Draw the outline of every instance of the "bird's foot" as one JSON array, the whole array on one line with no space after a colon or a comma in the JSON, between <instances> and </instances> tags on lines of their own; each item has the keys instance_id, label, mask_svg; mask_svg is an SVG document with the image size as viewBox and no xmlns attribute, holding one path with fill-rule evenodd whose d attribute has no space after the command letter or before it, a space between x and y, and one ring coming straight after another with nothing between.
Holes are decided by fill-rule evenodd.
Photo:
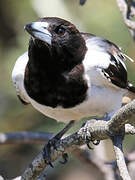
<instances>
[{"instance_id":1,"label":"bird's foot","mask_svg":"<svg viewBox=\"0 0 135 180\"><path fill-rule=\"evenodd\" d=\"M94 145L98 145L100 142L100 140L93 140L91 136L91 134L89 130L90 125L87 121L86 123L84 123L81 129L81 131L83 135L83 137L87 146L89 149L93 149L90 144L92 143ZM90 123L92 123L92 120L90 120Z\"/></svg>"},{"instance_id":2,"label":"bird's foot","mask_svg":"<svg viewBox=\"0 0 135 180\"><path fill-rule=\"evenodd\" d=\"M67 153L63 153L62 157L63 159L64 160L59 162L62 164L66 164L68 161L68 154Z\"/></svg>"},{"instance_id":3,"label":"bird's foot","mask_svg":"<svg viewBox=\"0 0 135 180\"><path fill-rule=\"evenodd\" d=\"M71 121L64 127L66 128L64 128L57 134L51 139L48 141L47 145L44 146L43 151L43 156L46 163L52 167L53 167L53 164L51 162L51 148L55 149L56 151L57 149L57 148L56 144L67 131L73 126L74 122L75 121ZM62 164L64 164L68 161L68 157L67 153L63 153L62 158L63 156L64 161L61 161Z\"/></svg>"}]
</instances>

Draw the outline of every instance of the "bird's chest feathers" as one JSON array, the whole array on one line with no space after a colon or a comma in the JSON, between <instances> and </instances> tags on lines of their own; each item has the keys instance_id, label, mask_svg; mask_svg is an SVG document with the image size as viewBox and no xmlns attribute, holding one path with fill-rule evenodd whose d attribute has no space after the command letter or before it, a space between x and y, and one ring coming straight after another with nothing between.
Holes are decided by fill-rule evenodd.
<instances>
[{"instance_id":1,"label":"bird's chest feathers","mask_svg":"<svg viewBox=\"0 0 135 180\"><path fill-rule=\"evenodd\" d=\"M40 104L52 107L54 108L58 106L62 106L64 108L69 108L79 104L85 100L86 99L87 85L87 84L83 77L83 65L81 64L78 65L69 72L59 73L56 71L54 66L51 70L51 67L49 68L50 70L46 69L47 68L40 67L40 69L33 65L29 63L27 64L24 81L25 88L29 96L34 100Z\"/></svg>"}]
</instances>

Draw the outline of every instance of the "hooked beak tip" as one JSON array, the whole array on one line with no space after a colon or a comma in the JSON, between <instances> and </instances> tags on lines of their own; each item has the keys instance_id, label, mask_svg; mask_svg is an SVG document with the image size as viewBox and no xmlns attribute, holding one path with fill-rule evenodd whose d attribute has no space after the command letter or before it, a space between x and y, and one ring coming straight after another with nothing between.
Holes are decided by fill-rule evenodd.
<instances>
[{"instance_id":1,"label":"hooked beak tip","mask_svg":"<svg viewBox=\"0 0 135 180\"><path fill-rule=\"evenodd\" d=\"M41 40L42 41L43 41L51 45L52 35L48 30L47 27L48 27L48 23L44 22L32 22L34 23L27 24L24 26L24 30L25 30L33 37Z\"/></svg>"}]
</instances>

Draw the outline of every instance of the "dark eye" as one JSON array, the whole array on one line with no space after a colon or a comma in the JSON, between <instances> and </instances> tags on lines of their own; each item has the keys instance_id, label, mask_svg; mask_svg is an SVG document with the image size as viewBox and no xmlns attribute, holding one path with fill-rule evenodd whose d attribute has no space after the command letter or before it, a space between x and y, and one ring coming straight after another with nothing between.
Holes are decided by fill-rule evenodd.
<instances>
[{"instance_id":1,"label":"dark eye","mask_svg":"<svg viewBox=\"0 0 135 180\"><path fill-rule=\"evenodd\" d=\"M56 31L57 34L60 35L64 35L65 31L66 30L62 27L59 27Z\"/></svg>"}]
</instances>

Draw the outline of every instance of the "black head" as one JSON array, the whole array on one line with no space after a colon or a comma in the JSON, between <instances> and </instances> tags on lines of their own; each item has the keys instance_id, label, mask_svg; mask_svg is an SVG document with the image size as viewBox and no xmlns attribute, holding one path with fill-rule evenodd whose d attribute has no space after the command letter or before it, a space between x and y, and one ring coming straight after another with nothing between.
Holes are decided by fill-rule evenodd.
<instances>
[{"instance_id":1,"label":"black head","mask_svg":"<svg viewBox=\"0 0 135 180\"><path fill-rule=\"evenodd\" d=\"M39 52L42 48L42 55L45 61L46 61L45 56L46 58L46 52L48 49L48 53L50 53L49 58L48 60L54 63L54 61L56 65L62 65L63 69L64 70L73 68L77 64L81 63L84 58L86 51L86 47L85 42L79 31L77 29L73 24L63 19L58 18L54 17L44 17L46 18L41 18L37 20L37 21L30 24L27 24L25 27L26 31L33 37L30 40L30 46L36 46L36 48L39 48Z\"/></svg>"}]
</instances>

